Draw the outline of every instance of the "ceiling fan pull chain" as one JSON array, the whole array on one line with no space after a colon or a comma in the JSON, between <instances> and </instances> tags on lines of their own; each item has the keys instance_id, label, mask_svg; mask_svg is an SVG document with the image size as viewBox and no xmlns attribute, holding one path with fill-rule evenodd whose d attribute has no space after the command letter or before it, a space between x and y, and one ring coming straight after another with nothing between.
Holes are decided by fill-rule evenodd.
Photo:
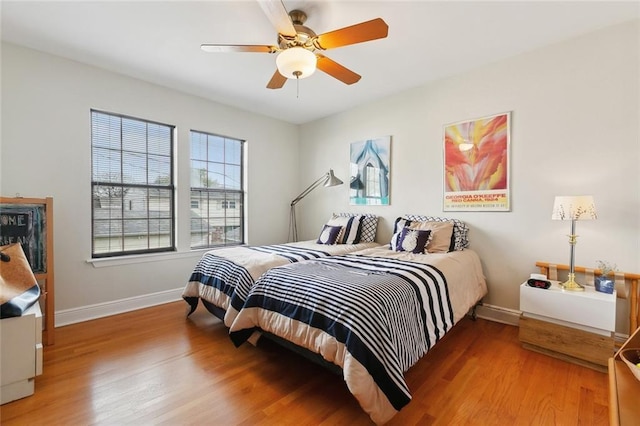
<instances>
[{"instance_id":1,"label":"ceiling fan pull chain","mask_svg":"<svg viewBox=\"0 0 640 426\"><path fill-rule=\"evenodd\" d=\"M296 98L299 99L299 77L302 73L300 71L296 71L292 74L294 74L296 78Z\"/></svg>"}]
</instances>

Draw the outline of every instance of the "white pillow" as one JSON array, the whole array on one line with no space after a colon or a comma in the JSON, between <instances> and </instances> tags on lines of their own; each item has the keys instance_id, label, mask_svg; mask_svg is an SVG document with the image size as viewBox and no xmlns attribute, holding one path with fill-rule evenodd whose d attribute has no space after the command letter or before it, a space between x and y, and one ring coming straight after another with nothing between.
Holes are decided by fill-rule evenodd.
<instances>
[{"instance_id":1,"label":"white pillow","mask_svg":"<svg viewBox=\"0 0 640 426\"><path fill-rule=\"evenodd\" d=\"M429 222L433 221L438 222L451 222L454 224L451 244L449 251L458 250L462 250L469 246L468 231L469 229L465 222L460 221L462 220L440 217L414 215L404 215L403 218L413 221L422 222Z\"/></svg>"},{"instance_id":2,"label":"white pillow","mask_svg":"<svg viewBox=\"0 0 640 426\"><path fill-rule=\"evenodd\" d=\"M341 238L336 242L339 244L356 244L360 242L361 230L362 216L339 216L333 215L326 225L333 226L339 226L344 227Z\"/></svg>"},{"instance_id":3,"label":"white pillow","mask_svg":"<svg viewBox=\"0 0 640 426\"><path fill-rule=\"evenodd\" d=\"M411 229L422 230L431 230L431 238L426 249L430 253L445 253L449 252L454 225L452 222L439 222L431 221L429 222L414 222L409 226Z\"/></svg>"}]
</instances>

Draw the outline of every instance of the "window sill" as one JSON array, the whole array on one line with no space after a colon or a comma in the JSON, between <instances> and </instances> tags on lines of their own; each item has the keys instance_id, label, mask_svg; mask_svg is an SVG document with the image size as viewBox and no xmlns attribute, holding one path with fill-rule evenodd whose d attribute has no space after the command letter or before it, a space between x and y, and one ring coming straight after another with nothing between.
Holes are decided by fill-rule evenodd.
<instances>
[{"instance_id":1,"label":"window sill","mask_svg":"<svg viewBox=\"0 0 640 426\"><path fill-rule=\"evenodd\" d=\"M182 252L171 252L123 256L108 258L89 259L85 261L93 266L95 268L135 264L171 260L186 258L199 258L210 249L206 248L204 249L200 249Z\"/></svg>"}]
</instances>

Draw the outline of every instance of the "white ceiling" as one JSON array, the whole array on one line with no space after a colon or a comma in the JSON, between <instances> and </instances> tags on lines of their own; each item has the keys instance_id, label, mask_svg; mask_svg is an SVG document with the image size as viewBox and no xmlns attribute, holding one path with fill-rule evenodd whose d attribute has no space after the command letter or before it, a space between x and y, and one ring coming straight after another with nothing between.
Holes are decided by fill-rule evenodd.
<instances>
[{"instance_id":1,"label":"white ceiling","mask_svg":"<svg viewBox=\"0 0 640 426\"><path fill-rule=\"evenodd\" d=\"M359 83L348 86L321 72L299 82L299 98L296 97L296 83L289 80L281 90L270 90L265 87L275 69L275 55L252 53L205 53L199 47L201 43L256 44L276 44L276 33L256 1L105 1L99 2L77 1L1 1L2 40L90 64L236 107L295 123L305 123L413 87L624 21L640 18L640 1L582 1L563 2L551 1L514 2L510 1L324 1L284 0L286 10L301 9L310 17L305 24L319 34L378 17L383 18L389 26L388 38L326 51L325 55L363 76Z\"/></svg>"}]
</instances>

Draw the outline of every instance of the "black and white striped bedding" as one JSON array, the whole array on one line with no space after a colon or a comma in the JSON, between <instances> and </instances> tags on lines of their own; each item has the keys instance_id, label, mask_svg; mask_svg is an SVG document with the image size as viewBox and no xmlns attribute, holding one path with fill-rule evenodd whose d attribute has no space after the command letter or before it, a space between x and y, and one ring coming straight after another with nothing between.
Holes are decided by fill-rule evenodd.
<instances>
[{"instance_id":1,"label":"black and white striped bedding","mask_svg":"<svg viewBox=\"0 0 640 426\"><path fill-rule=\"evenodd\" d=\"M183 292L182 297L190 306L190 315L197 307L200 298L209 309L219 308L221 314L227 311L231 298L237 287L250 288L254 281L267 270L273 267L306 260L326 257L336 254L342 254L378 245L374 243L364 243L353 245L337 245L329 246L315 243L315 241L302 241L304 242L259 246L241 246L212 250L205 253L196 265Z\"/></svg>"},{"instance_id":2,"label":"black and white striped bedding","mask_svg":"<svg viewBox=\"0 0 640 426\"><path fill-rule=\"evenodd\" d=\"M311 249L284 244L280 244L274 245L248 247L249 249L265 253L274 254L281 256L292 262L296 262L330 256L329 252L316 249Z\"/></svg>"},{"instance_id":3,"label":"black and white striped bedding","mask_svg":"<svg viewBox=\"0 0 640 426\"><path fill-rule=\"evenodd\" d=\"M197 263L189 279L189 283L183 292L182 298L190 305L189 315L197 308L199 297L203 296L208 291L210 293L217 293L218 298L225 298L225 300L229 300L233 294L236 287L241 283L249 287L254 281L248 271L243 267L226 258L215 255L211 253L207 253ZM220 303L215 303L215 301L205 297L204 300L217 306L223 309L227 308ZM197 288L201 286L207 286L202 291Z\"/></svg>"},{"instance_id":4,"label":"black and white striped bedding","mask_svg":"<svg viewBox=\"0 0 640 426\"><path fill-rule=\"evenodd\" d=\"M202 285L209 286L231 299L237 286L241 285L245 288L250 288L254 280L248 268L223 255L217 255L216 253L224 254L222 251L210 251L205 254L196 265L188 281L195 286ZM272 255L276 255L282 258L282 263L295 262L329 256L329 252L281 244L276 245L249 247L240 248ZM192 296L190 291L186 288L183 297L191 306L190 314L197 308L198 296ZM219 307L226 309L227 305Z\"/></svg>"},{"instance_id":5,"label":"black and white striped bedding","mask_svg":"<svg viewBox=\"0 0 640 426\"><path fill-rule=\"evenodd\" d=\"M230 328L230 335L236 345L240 345L257 329L262 329L319 354L342 368L344 377L350 390L376 423L384 423L411 400L411 396L403 375L415 363L454 325L454 318L447 282L442 272L432 265L385 257L346 255L326 258L272 268L248 289L245 296L237 290L232 301L233 305L243 303Z\"/></svg>"}]
</instances>

